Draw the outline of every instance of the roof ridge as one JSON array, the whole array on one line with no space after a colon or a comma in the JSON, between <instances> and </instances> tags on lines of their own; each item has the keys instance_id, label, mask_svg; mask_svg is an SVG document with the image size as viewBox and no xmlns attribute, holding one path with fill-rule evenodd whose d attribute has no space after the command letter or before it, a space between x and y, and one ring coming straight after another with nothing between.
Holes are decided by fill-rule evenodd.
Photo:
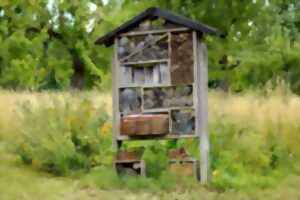
<instances>
[{"instance_id":1,"label":"roof ridge","mask_svg":"<svg viewBox=\"0 0 300 200\"><path fill-rule=\"evenodd\" d=\"M157 7L150 7L138 15L127 21L112 31L101 37L96 40L95 44L104 44L108 46L112 45L116 36L133 28L137 26L140 22L153 17L161 17L173 23L188 27L198 32L224 37L225 35L224 33L215 28L203 23L196 21L192 20L185 16L177 15L169 11L166 11L161 9Z\"/></svg>"}]
</instances>

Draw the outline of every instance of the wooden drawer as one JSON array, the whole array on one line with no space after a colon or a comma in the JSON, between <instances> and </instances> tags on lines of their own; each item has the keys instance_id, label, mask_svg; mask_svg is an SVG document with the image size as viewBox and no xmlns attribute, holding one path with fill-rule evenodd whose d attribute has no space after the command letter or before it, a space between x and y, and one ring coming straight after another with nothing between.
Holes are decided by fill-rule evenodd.
<instances>
[{"instance_id":1,"label":"wooden drawer","mask_svg":"<svg viewBox=\"0 0 300 200\"><path fill-rule=\"evenodd\" d=\"M167 114L140 114L136 115L130 115L121 118L121 131L121 135L141 135L139 136L146 135L160 135L169 133L169 115Z\"/></svg>"}]
</instances>

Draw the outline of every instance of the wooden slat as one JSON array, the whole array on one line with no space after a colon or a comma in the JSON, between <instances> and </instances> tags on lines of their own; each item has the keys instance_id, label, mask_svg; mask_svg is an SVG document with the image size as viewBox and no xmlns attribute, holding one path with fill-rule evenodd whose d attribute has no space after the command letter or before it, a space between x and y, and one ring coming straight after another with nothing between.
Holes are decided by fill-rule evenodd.
<instances>
[{"instance_id":1,"label":"wooden slat","mask_svg":"<svg viewBox=\"0 0 300 200\"><path fill-rule=\"evenodd\" d=\"M197 159L196 159L189 157L190 158L176 159L171 159L168 161L174 163L183 162L197 162Z\"/></svg>"},{"instance_id":2,"label":"wooden slat","mask_svg":"<svg viewBox=\"0 0 300 200\"><path fill-rule=\"evenodd\" d=\"M189 106L184 106L180 107L175 107L161 108L145 109L144 110L145 113L149 113L162 112L167 112L171 110L182 110L193 109L193 107Z\"/></svg>"},{"instance_id":3,"label":"wooden slat","mask_svg":"<svg viewBox=\"0 0 300 200\"><path fill-rule=\"evenodd\" d=\"M132 74L133 76L132 72L132 68L128 67L120 66L119 69L120 77L119 75L120 79L120 85L132 85L133 83L133 79Z\"/></svg>"},{"instance_id":4,"label":"wooden slat","mask_svg":"<svg viewBox=\"0 0 300 200\"><path fill-rule=\"evenodd\" d=\"M196 108L196 132L199 136L200 142L199 140L200 158L200 179L202 184L206 184L208 182L209 170L209 147L208 124L208 80L207 57L207 49L205 44L197 37L197 33L195 31L193 34L194 55L195 59L194 59L195 81L195 88L196 88L195 92L196 96L194 96L194 100L196 100L195 104Z\"/></svg>"},{"instance_id":5,"label":"wooden slat","mask_svg":"<svg viewBox=\"0 0 300 200\"><path fill-rule=\"evenodd\" d=\"M160 63L164 63L168 62L168 59L159 59L155 60L147 60L143 61L129 62L123 62L122 65L142 65L153 64Z\"/></svg>"},{"instance_id":6,"label":"wooden slat","mask_svg":"<svg viewBox=\"0 0 300 200\"><path fill-rule=\"evenodd\" d=\"M170 85L166 84L158 83L160 84L155 84L151 83L151 84L144 83L143 85L132 84L128 85L123 84L119 85L119 87L120 89L125 88L135 88L139 87L144 88L150 88L165 87L170 87Z\"/></svg>"},{"instance_id":7,"label":"wooden slat","mask_svg":"<svg viewBox=\"0 0 300 200\"><path fill-rule=\"evenodd\" d=\"M126 159L128 160L115 160L114 163L132 163L139 162L142 160L140 159L133 159L135 160L131 159Z\"/></svg>"},{"instance_id":8,"label":"wooden slat","mask_svg":"<svg viewBox=\"0 0 300 200\"><path fill-rule=\"evenodd\" d=\"M113 57L112 68L112 88L113 92L112 96L113 102L112 106L113 114L112 118L113 118L112 134L113 140L112 138L113 146L113 150L116 151L118 150L118 144L117 137L119 134L120 115L119 110L119 86L118 86L120 82L119 75L119 70L118 72L119 66L118 57L117 53L118 43L118 39L115 39L115 45Z\"/></svg>"},{"instance_id":9,"label":"wooden slat","mask_svg":"<svg viewBox=\"0 0 300 200\"><path fill-rule=\"evenodd\" d=\"M183 139L194 138L198 138L199 136L195 134L187 135L176 135L169 134L167 135L160 135L162 136L156 135L151 135L140 137L131 137L124 135L119 135L117 138L117 140L121 141L130 140L134 141L135 140L153 140L174 139Z\"/></svg>"},{"instance_id":10,"label":"wooden slat","mask_svg":"<svg viewBox=\"0 0 300 200\"><path fill-rule=\"evenodd\" d=\"M167 84L171 85L171 63L172 65L171 61L172 49L171 44L172 36L171 32L168 32L168 73L169 75Z\"/></svg>"},{"instance_id":11,"label":"wooden slat","mask_svg":"<svg viewBox=\"0 0 300 200\"><path fill-rule=\"evenodd\" d=\"M142 35L155 34L171 32L181 32L190 30L189 28L183 27L177 27L179 28L163 29L150 30L144 31L134 31L121 34L119 35L122 36L131 36Z\"/></svg>"}]
</instances>

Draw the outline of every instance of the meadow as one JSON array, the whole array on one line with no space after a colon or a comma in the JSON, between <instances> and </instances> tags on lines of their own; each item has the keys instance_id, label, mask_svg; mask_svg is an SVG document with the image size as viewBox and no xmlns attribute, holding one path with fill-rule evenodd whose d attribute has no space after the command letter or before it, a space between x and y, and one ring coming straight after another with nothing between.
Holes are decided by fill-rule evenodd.
<instances>
[{"instance_id":1,"label":"meadow","mask_svg":"<svg viewBox=\"0 0 300 200\"><path fill-rule=\"evenodd\" d=\"M298 199L300 195L298 188L300 184L300 152L300 123L300 97L293 94L285 88L279 88L272 90L256 91L238 94L230 94L217 91L209 91L209 124L211 140L211 184L203 186L190 182L178 184L170 184L179 180L161 175L157 178L152 178L144 180L136 180L120 181L109 168L112 156L110 148L111 124L111 97L109 93L96 91L76 92L17 92L4 90L0 92L0 199L102 199L200 199L258 199ZM69 143L69 132L76 133L81 145L74 149ZM189 151L193 153L193 144L188 141L182 146L187 145ZM90 147L87 154L86 150L86 146Z\"/></svg>"}]
</instances>

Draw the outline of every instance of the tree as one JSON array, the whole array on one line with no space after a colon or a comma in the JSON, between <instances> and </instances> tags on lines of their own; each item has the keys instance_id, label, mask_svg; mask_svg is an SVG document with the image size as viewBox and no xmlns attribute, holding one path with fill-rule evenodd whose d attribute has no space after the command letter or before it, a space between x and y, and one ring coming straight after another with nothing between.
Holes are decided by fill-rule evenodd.
<instances>
[{"instance_id":1,"label":"tree","mask_svg":"<svg viewBox=\"0 0 300 200\"><path fill-rule=\"evenodd\" d=\"M0 48L0 61L1 67L0 82L2 86L14 88L27 89L54 88L68 88L70 85L76 88L89 87L100 81L103 74L107 69L107 66L102 66L100 61L104 55L92 44L96 37L93 34L95 27L101 20L98 10L102 7L102 3L87 0L81 1L53 1L53 4L49 4L48 1L36 0L25 1L13 0L13 1L0 1L0 40L2 44Z\"/></svg>"},{"instance_id":2,"label":"tree","mask_svg":"<svg viewBox=\"0 0 300 200\"><path fill-rule=\"evenodd\" d=\"M4 87L37 89L50 88L67 88L71 86L78 88L87 88L101 84L101 80L109 71L112 49L93 45L96 38L106 33L149 7L155 6L170 10L218 28L228 34L225 39L207 36L205 39L209 49L209 85L213 88L221 88L225 90L240 91L250 88L263 86L269 82L275 82L279 77L289 83L294 92L300 93L299 66L300 58L297 54L300 47L299 35L300 25L300 3L296 0L255 0L251 1L239 0L226 1L204 0L149 0L145 1L137 0L109 0L107 5L103 5L101 1L95 0L66 0L62 1L53 0L51 5L47 0L31 0L27 1L15 0L1 0L0 5L0 65L0 85Z\"/></svg>"}]
</instances>

